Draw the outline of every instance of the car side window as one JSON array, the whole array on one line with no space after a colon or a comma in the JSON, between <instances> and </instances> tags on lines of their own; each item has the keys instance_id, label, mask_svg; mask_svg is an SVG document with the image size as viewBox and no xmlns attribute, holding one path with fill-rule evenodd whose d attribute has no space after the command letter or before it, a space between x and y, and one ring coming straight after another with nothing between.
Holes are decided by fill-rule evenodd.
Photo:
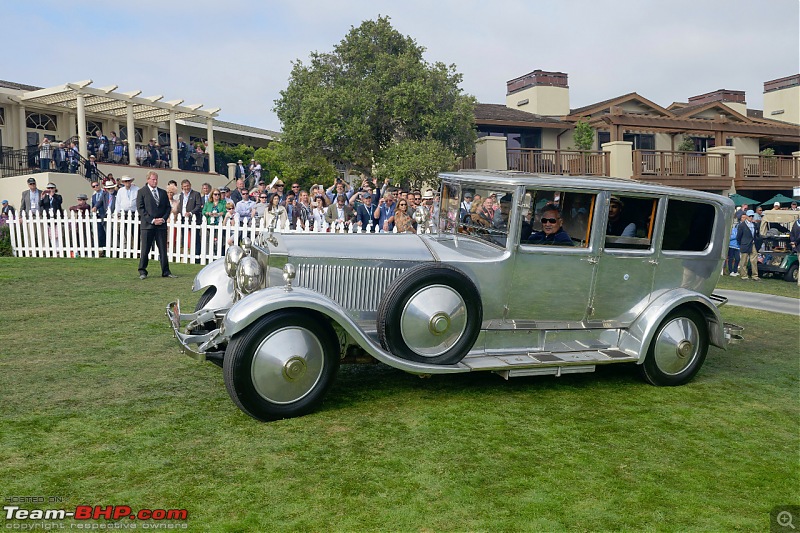
<instances>
[{"instance_id":1,"label":"car side window","mask_svg":"<svg viewBox=\"0 0 800 533\"><path fill-rule=\"evenodd\" d=\"M622 195L614 193L609 199L608 216L606 231L606 248L617 249L649 249L652 244L654 225L658 203L658 198L637 197Z\"/></svg>"},{"instance_id":2,"label":"car side window","mask_svg":"<svg viewBox=\"0 0 800 533\"><path fill-rule=\"evenodd\" d=\"M662 247L664 251L702 251L706 249L711 241L711 237L715 222L715 210L713 206L708 204L689 201L670 199L668 203Z\"/></svg>"},{"instance_id":3,"label":"car side window","mask_svg":"<svg viewBox=\"0 0 800 533\"><path fill-rule=\"evenodd\" d=\"M597 194L593 193L558 190L527 189L523 198L520 223L520 244L535 246L550 245L571 246L584 248L589 246L592 222L595 213Z\"/></svg>"},{"instance_id":4,"label":"car side window","mask_svg":"<svg viewBox=\"0 0 800 533\"><path fill-rule=\"evenodd\" d=\"M507 239L509 218L512 208L514 194L512 190L503 190L499 188L490 188L469 185L463 187L460 192L461 198L459 211L460 215L459 233L473 236L493 244L505 247Z\"/></svg>"}]
</instances>

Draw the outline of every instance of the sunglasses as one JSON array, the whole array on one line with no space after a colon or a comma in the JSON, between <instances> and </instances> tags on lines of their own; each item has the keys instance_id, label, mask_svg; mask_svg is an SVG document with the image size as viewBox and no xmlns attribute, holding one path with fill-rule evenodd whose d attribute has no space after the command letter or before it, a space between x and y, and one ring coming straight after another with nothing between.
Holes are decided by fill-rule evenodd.
<instances>
[{"instance_id":1,"label":"sunglasses","mask_svg":"<svg viewBox=\"0 0 800 533\"><path fill-rule=\"evenodd\" d=\"M221 194L219 193L212 193L212 196L218 196Z\"/></svg>"},{"instance_id":2,"label":"sunglasses","mask_svg":"<svg viewBox=\"0 0 800 533\"><path fill-rule=\"evenodd\" d=\"M556 218L544 218L544 217L540 219L542 224L548 223L550 224L554 224L559 220Z\"/></svg>"},{"instance_id":3,"label":"sunglasses","mask_svg":"<svg viewBox=\"0 0 800 533\"><path fill-rule=\"evenodd\" d=\"M96 185L91 185L92 188L97 188L100 186L98 185L94 184Z\"/></svg>"},{"instance_id":4,"label":"sunglasses","mask_svg":"<svg viewBox=\"0 0 800 533\"><path fill-rule=\"evenodd\" d=\"M267 196L261 196L258 198L263 199L267 199Z\"/></svg>"}]
</instances>

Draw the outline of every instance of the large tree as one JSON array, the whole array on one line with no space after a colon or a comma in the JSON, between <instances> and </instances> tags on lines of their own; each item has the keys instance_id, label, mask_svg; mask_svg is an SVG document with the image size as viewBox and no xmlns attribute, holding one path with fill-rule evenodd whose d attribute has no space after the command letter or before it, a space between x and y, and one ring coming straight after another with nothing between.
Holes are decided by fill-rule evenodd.
<instances>
[{"instance_id":1,"label":"large tree","mask_svg":"<svg viewBox=\"0 0 800 533\"><path fill-rule=\"evenodd\" d=\"M370 175L383 164L394 169L403 168L408 176L431 178L438 171L452 168L457 158L472 153L475 139L474 116L475 97L464 94L459 87L462 78L453 65L426 62L423 58L424 49L410 37L402 35L392 27L388 17L379 17L352 29L331 53L312 52L308 66L299 60L294 63L289 84L275 103L275 110L283 125L282 141L295 151L310 157L321 155L330 162ZM424 153L413 152L412 146L425 146Z\"/></svg>"}]
</instances>

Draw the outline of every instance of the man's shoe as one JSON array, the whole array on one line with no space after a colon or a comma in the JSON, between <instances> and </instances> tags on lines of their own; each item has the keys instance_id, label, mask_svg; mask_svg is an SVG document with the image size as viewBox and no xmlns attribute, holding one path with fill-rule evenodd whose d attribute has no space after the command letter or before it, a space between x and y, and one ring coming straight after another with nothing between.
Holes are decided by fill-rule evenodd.
<instances>
[{"instance_id":1,"label":"man's shoe","mask_svg":"<svg viewBox=\"0 0 800 533\"><path fill-rule=\"evenodd\" d=\"M140 274L139 278L141 279L139 280L143 280L147 278L147 275L145 274Z\"/></svg>"},{"instance_id":2,"label":"man's shoe","mask_svg":"<svg viewBox=\"0 0 800 533\"><path fill-rule=\"evenodd\" d=\"M164 275L161 277L168 278L177 278L178 276L171 273L169 274Z\"/></svg>"},{"instance_id":3,"label":"man's shoe","mask_svg":"<svg viewBox=\"0 0 800 533\"><path fill-rule=\"evenodd\" d=\"M745 281L749 281L749 278L745 276L744 276L740 278L740 280Z\"/></svg>"},{"instance_id":4,"label":"man's shoe","mask_svg":"<svg viewBox=\"0 0 800 533\"><path fill-rule=\"evenodd\" d=\"M731 272L730 275L732 277L736 277L740 275L736 272Z\"/></svg>"},{"instance_id":5,"label":"man's shoe","mask_svg":"<svg viewBox=\"0 0 800 533\"><path fill-rule=\"evenodd\" d=\"M761 281L761 278L759 277L753 277L752 280L755 281Z\"/></svg>"}]
</instances>

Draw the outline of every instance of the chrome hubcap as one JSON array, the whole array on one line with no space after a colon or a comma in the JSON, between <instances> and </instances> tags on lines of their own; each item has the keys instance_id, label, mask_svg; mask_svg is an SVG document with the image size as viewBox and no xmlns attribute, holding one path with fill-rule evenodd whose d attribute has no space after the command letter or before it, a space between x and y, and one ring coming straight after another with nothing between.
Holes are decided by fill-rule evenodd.
<instances>
[{"instance_id":1,"label":"chrome hubcap","mask_svg":"<svg viewBox=\"0 0 800 533\"><path fill-rule=\"evenodd\" d=\"M275 331L262 340L256 348L251 367L251 379L256 390L264 399L277 404L285 404L300 400L313 390L321 377L325 363L323 347L316 335L304 328L296 327L285 327Z\"/></svg>"},{"instance_id":2,"label":"chrome hubcap","mask_svg":"<svg viewBox=\"0 0 800 533\"><path fill-rule=\"evenodd\" d=\"M700 338L697 326L692 320L684 317L678 317L668 323L660 332L656 340L654 354L656 363L659 369L666 374L675 375L680 373L692 365L699 353L699 344Z\"/></svg>"},{"instance_id":3,"label":"chrome hubcap","mask_svg":"<svg viewBox=\"0 0 800 533\"><path fill-rule=\"evenodd\" d=\"M432 285L423 288L414 293L408 301L403 310L400 326L402 338L408 347L420 356L427 357L433 357L443 354L459 341L463 335L466 328L467 318L466 305L459 293L452 288L444 285Z\"/></svg>"}]
</instances>

